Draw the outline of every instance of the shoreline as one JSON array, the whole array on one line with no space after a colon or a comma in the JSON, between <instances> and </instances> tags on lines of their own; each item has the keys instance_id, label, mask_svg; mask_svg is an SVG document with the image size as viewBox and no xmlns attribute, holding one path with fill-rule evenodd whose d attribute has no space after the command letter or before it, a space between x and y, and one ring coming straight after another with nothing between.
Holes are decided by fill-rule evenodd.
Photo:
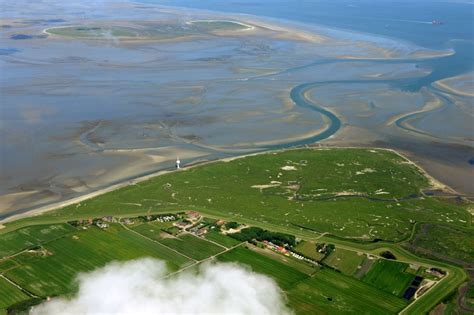
<instances>
[{"instance_id":1,"label":"shoreline","mask_svg":"<svg viewBox=\"0 0 474 315\"><path fill-rule=\"evenodd\" d=\"M105 187L83 195L66 200L52 203L28 210L21 213L17 213L0 220L0 231L5 227L4 224L26 218L39 216L45 213L105 194L130 185L134 185L144 181L152 179L159 176L176 172L185 171L193 168L207 165L213 163L224 162L228 162L248 157L278 152L282 152L292 150L312 150L316 151L321 150L359 149L376 150L380 150L392 152L402 158L409 164L417 168L428 180L431 186L430 188L444 190L454 194L459 194L454 189L430 175L426 170L416 163L411 160L404 154L394 149L381 147L355 146L314 146L304 145L306 146L262 151L231 157L219 158L211 160L198 162L183 167L179 170L175 169L171 170L167 169L158 170L149 174L126 180L122 182Z\"/></svg>"}]
</instances>

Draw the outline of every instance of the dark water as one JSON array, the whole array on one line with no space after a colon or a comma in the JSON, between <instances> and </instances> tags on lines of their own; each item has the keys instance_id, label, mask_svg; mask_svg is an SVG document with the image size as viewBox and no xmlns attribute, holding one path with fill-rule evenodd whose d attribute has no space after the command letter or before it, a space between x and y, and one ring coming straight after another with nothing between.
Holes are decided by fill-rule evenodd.
<instances>
[{"instance_id":1,"label":"dark water","mask_svg":"<svg viewBox=\"0 0 474 315\"><path fill-rule=\"evenodd\" d=\"M451 49L455 51L455 55L420 62L420 65L433 69L432 73L425 77L404 82L400 87L406 90L415 91L438 80L466 73L473 69L474 53L474 4L447 1L441 2L430 0L409 1L367 0L300 0L296 1L284 0L258 0L254 1L242 0L225 1L215 0L205 0L201 1L189 0L141 0L141 2L228 12L242 13L283 19L311 24L324 25L349 30L380 35L411 42L427 48L438 49ZM442 25L432 25L433 20L442 21Z\"/></svg>"}]
</instances>

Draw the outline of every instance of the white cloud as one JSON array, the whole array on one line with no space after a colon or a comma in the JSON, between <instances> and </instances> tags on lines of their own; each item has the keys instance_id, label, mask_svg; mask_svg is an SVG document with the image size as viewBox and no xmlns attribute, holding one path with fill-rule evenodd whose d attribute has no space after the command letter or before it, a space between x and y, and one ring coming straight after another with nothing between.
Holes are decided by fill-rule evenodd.
<instances>
[{"instance_id":1,"label":"white cloud","mask_svg":"<svg viewBox=\"0 0 474 315\"><path fill-rule=\"evenodd\" d=\"M253 272L239 265L226 263L205 264L199 267L197 272L185 271L164 279L167 272L166 265L162 261L146 258L123 263L115 262L89 273L79 275L78 280L79 290L75 296L70 299L62 298L55 298L34 308L31 313L35 315L80 314L215 314L223 315L232 314L286 315L292 313L285 305L285 299L276 283L270 278Z\"/></svg>"}]
</instances>

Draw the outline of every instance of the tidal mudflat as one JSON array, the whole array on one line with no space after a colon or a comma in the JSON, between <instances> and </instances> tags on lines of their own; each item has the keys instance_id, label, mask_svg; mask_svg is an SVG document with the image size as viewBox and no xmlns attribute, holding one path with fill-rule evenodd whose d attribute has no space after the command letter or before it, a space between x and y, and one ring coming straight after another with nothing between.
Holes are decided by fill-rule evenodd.
<instances>
[{"instance_id":1,"label":"tidal mudflat","mask_svg":"<svg viewBox=\"0 0 474 315\"><path fill-rule=\"evenodd\" d=\"M472 168L468 162L473 156L472 103L472 75L440 80L417 89L411 88L433 72L430 60L448 58L455 53L450 49L429 49L396 39L268 18L133 3L106 1L93 11L88 10L89 1L53 1L47 2L7 1L3 4L0 43L0 109L0 219L49 203L54 203L142 175L172 167L178 156L185 164L277 148L305 145L383 146L397 148L419 161L429 172L462 193L473 194Z\"/></svg>"}]
</instances>

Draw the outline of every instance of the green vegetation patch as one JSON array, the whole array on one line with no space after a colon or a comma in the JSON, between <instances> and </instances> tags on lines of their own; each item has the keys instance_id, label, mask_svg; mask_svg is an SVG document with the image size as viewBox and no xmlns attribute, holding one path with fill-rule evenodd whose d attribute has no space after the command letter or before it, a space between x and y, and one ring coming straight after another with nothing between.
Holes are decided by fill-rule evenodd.
<instances>
[{"instance_id":1,"label":"green vegetation patch","mask_svg":"<svg viewBox=\"0 0 474 315\"><path fill-rule=\"evenodd\" d=\"M287 292L290 306L295 310L296 314L395 314L408 304L404 300L350 277L327 268L323 268L312 277L298 283Z\"/></svg>"},{"instance_id":2,"label":"green vegetation patch","mask_svg":"<svg viewBox=\"0 0 474 315\"><path fill-rule=\"evenodd\" d=\"M413 236L408 245L409 249L420 255L436 259L441 259L463 265L469 264L474 267L474 229L457 227L437 224L422 224L417 227L415 235Z\"/></svg>"},{"instance_id":3,"label":"green vegetation patch","mask_svg":"<svg viewBox=\"0 0 474 315\"><path fill-rule=\"evenodd\" d=\"M300 241L295 248L296 252L300 253L306 257L310 258L316 261L321 261L325 256L325 254L321 253L319 253L316 249L316 244L315 242L305 241Z\"/></svg>"},{"instance_id":4,"label":"green vegetation patch","mask_svg":"<svg viewBox=\"0 0 474 315\"><path fill-rule=\"evenodd\" d=\"M204 32L221 31L235 31L249 29L250 26L239 22L220 20L201 20L197 21L193 21L188 23L195 27L199 30Z\"/></svg>"},{"instance_id":5,"label":"green vegetation patch","mask_svg":"<svg viewBox=\"0 0 474 315\"><path fill-rule=\"evenodd\" d=\"M27 227L5 234L0 234L0 258L11 255L26 249L36 246L40 244L54 239L77 230L68 224L55 224L53 225L35 225Z\"/></svg>"},{"instance_id":6,"label":"green vegetation patch","mask_svg":"<svg viewBox=\"0 0 474 315\"><path fill-rule=\"evenodd\" d=\"M95 38L128 37L134 37L138 36L137 32L130 28L117 26L107 26L85 25L78 26L64 27L51 28L46 31L51 34L67 37L84 38L97 39Z\"/></svg>"},{"instance_id":7,"label":"green vegetation patch","mask_svg":"<svg viewBox=\"0 0 474 315\"><path fill-rule=\"evenodd\" d=\"M474 309L474 283L470 283L468 286L468 288L465 295L465 304L469 307L473 309Z\"/></svg>"},{"instance_id":8,"label":"green vegetation patch","mask_svg":"<svg viewBox=\"0 0 474 315\"><path fill-rule=\"evenodd\" d=\"M0 273L4 273L4 272L17 267L19 266L14 260L10 259L5 259L7 260L0 260Z\"/></svg>"},{"instance_id":9,"label":"green vegetation patch","mask_svg":"<svg viewBox=\"0 0 474 315\"><path fill-rule=\"evenodd\" d=\"M339 248L336 248L328 257L324 259L323 263L327 264L327 265L336 269L347 275L351 276L357 271L359 266L361 265L365 258L365 255L360 253Z\"/></svg>"},{"instance_id":10,"label":"green vegetation patch","mask_svg":"<svg viewBox=\"0 0 474 315\"><path fill-rule=\"evenodd\" d=\"M211 34L215 32L230 31L236 31L248 29L252 27L242 23L231 21L201 20L203 21L194 21L186 23L163 23L141 22L131 25L98 25L90 24L73 26L55 27L47 29L46 32L50 34L70 38L102 40L121 39L155 39L155 40L176 38L180 37L207 34Z\"/></svg>"},{"instance_id":11,"label":"green vegetation patch","mask_svg":"<svg viewBox=\"0 0 474 315\"><path fill-rule=\"evenodd\" d=\"M290 288L294 284L308 277L305 273L299 271L281 262L264 255L255 252L243 246L240 246L232 250L222 254L217 257L219 261L226 262L234 262L243 264L248 266L255 272L267 275L273 278L281 288L285 290Z\"/></svg>"},{"instance_id":12,"label":"green vegetation patch","mask_svg":"<svg viewBox=\"0 0 474 315\"><path fill-rule=\"evenodd\" d=\"M391 151L360 149L338 149L322 150L304 149L262 154L226 162L218 162L170 173L81 202L80 209L73 205L48 213L43 216L13 223L18 224L42 220L70 220L76 218L99 217L106 215L121 216L151 212L162 213L191 209L228 220L244 220L259 224L278 226L292 232L302 229L309 231L328 232L341 237L356 237L363 240L383 239L388 240L405 240L411 233L413 221L423 221L429 218L440 218L447 221L446 216L456 224L465 225L468 219L468 214L464 207L447 203L434 197L419 198L421 188L428 186L428 181L419 170L404 159ZM155 201L160 200L160 207Z\"/></svg>"},{"instance_id":13,"label":"green vegetation patch","mask_svg":"<svg viewBox=\"0 0 474 315\"><path fill-rule=\"evenodd\" d=\"M185 234L175 238L176 237L166 238L160 240L161 243L169 247L174 249L183 254L196 260L202 260L219 253L226 249L223 247L194 236L190 234Z\"/></svg>"},{"instance_id":14,"label":"green vegetation patch","mask_svg":"<svg viewBox=\"0 0 474 315\"><path fill-rule=\"evenodd\" d=\"M408 265L405 263L383 259L378 259L371 267L369 271L364 276L361 280L375 287L398 296L402 296L406 289L411 283L416 275L404 272Z\"/></svg>"},{"instance_id":15,"label":"green vegetation patch","mask_svg":"<svg viewBox=\"0 0 474 315\"><path fill-rule=\"evenodd\" d=\"M206 233L204 237L207 239L217 243L227 248L230 248L240 243L239 241L232 238L217 231L213 231L211 230L210 232Z\"/></svg>"},{"instance_id":16,"label":"green vegetation patch","mask_svg":"<svg viewBox=\"0 0 474 315\"><path fill-rule=\"evenodd\" d=\"M139 233L145 236L155 240L159 240L162 239L162 233L168 233L164 231L172 226L172 222L163 222L165 223L157 222L146 222L144 223L132 226L130 228Z\"/></svg>"},{"instance_id":17,"label":"green vegetation patch","mask_svg":"<svg viewBox=\"0 0 474 315\"><path fill-rule=\"evenodd\" d=\"M86 230L82 230L44 245L44 249L36 253L24 253L13 258L20 267L9 270L5 274L22 287L35 294L42 297L70 293L74 288L74 279L79 272L91 271L112 261L122 261L145 257L153 257L165 260L170 270L176 270L191 263L187 258L175 252L156 242L151 241L131 231L126 230L118 225L114 225L105 232L93 226Z\"/></svg>"},{"instance_id":18,"label":"green vegetation patch","mask_svg":"<svg viewBox=\"0 0 474 315\"><path fill-rule=\"evenodd\" d=\"M30 297L12 284L5 279L0 277L0 309L5 309L9 306L26 300L30 299Z\"/></svg>"}]
</instances>

